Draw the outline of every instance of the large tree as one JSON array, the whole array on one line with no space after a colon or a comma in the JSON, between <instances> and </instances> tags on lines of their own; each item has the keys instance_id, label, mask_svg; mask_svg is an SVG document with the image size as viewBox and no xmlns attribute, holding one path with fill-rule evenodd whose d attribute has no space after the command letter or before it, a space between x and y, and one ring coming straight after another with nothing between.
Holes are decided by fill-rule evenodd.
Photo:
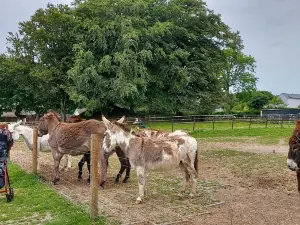
<instances>
[{"instance_id":1,"label":"large tree","mask_svg":"<svg viewBox=\"0 0 300 225\"><path fill-rule=\"evenodd\" d=\"M55 96L51 94L52 89L48 89L48 84L44 82L37 78L33 77L30 73L31 70L34 66L31 61L25 58L19 57L21 58L9 57L4 54L0 56L0 107L0 111L5 111L14 110L18 116L22 110L32 110L37 112L38 114L45 111L50 108L55 108ZM46 96L45 93L50 94Z\"/></svg>"},{"instance_id":2,"label":"large tree","mask_svg":"<svg viewBox=\"0 0 300 225\"><path fill-rule=\"evenodd\" d=\"M182 112L188 110L200 112L207 112L211 110L221 101L222 87L219 75L229 58L224 49L239 49L241 41L238 33L231 32L230 28L222 22L220 16L207 9L206 4L199 0L88 0L84 1L76 0L72 7L64 5L55 5L50 4L44 9L37 10L30 20L19 24L19 31L15 34L10 34L8 40L10 44L9 53L12 58L26 61L27 76L33 79L43 87L47 86L47 91L39 92L40 99L51 99L52 108L61 108L63 115L74 106L74 102L79 106L85 107L91 110L108 110L121 107L133 110L143 107L149 112ZM19 83L21 89L28 88L28 83Z\"/></svg>"},{"instance_id":3,"label":"large tree","mask_svg":"<svg viewBox=\"0 0 300 225\"><path fill-rule=\"evenodd\" d=\"M76 54L74 67L69 71L69 75L75 85L70 91L70 95L73 100L92 109L98 108L102 109L120 106L130 109L145 105L149 112L177 112L188 110L204 111L212 108L221 100L219 82L217 78L225 59L222 49L234 44L234 40L239 39L236 33L231 33L229 27L222 22L219 16L208 10L203 2L198 0L117 0L91 0L76 4L76 17L80 18L81 24L77 28L77 44L74 49Z\"/></svg>"},{"instance_id":4,"label":"large tree","mask_svg":"<svg viewBox=\"0 0 300 225\"><path fill-rule=\"evenodd\" d=\"M73 10L66 5L56 5L48 4L46 9L38 9L29 21L19 23L19 31L14 34L10 33L8 40L10 47L7 49L10 55L17 58L24 58L31 61L31 67L29 68L32 79L36 79L42 83L47 84L47 90L42 94L42 98L55 100L52 103L53 107L60 108L62 115L64 116L70 108L73 108L73 104L70 100L67 92L72 80L67 77L67 72L73 64L74 53L73 48L75 41L73 30L76 25L76 20L73 14ZM27 86L26 82L19 85Z\"/></svg>"},{"instance_id":5,"label":"large tree","mask_svg":"<svg viewBox=\"0 0 300 225\"><path fill-rule=\"evenodd\" d=\"M226 61L224 66L220 75L220 80L222 84L223 92L224 90L225 95L223 96L224 102L223 106L227 112L231 111L235 103L235 93L247 93L252 92L256 90L256 83L258 79L254 74L255 70L255 60L252 56L248 56L242 53L243 46L242 45L237 48L229 48L224 50Z\"/></svg>"}]
</instances>

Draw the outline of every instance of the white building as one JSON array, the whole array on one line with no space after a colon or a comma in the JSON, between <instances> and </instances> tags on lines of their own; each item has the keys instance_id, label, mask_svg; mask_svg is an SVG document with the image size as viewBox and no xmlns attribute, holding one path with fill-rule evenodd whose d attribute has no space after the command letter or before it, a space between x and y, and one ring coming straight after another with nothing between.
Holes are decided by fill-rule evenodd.
<instances>
[{"instance_id":1,"label":"white building","mask_svg":"<svg viewBox=\"0 0 300 225\"><path fill-rule=\"evenodd\" d=\"M293 94L281 93L279 96L282 100L287 106L289 108L300 108L300 94Z\"/></svg>"}]
</instances>

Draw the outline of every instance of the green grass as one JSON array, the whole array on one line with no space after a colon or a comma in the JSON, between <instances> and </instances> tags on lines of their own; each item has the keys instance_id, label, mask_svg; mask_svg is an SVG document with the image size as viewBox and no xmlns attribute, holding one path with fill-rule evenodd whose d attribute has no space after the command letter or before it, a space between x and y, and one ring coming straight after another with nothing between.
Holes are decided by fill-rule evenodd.
<instances>
[{"instance_id":1,"label":"green grass","mask_svg":"<svg viewBox=\"0 0 300 225\"><path fill-rule=\"evenodd\" d=\"M251 140L263 144L277 144L280 142L287 143L290 136L294 128L294 124L289 125L285 124L282 129L279 124L270 124L266 129L264 123L261 127L260 124L252 124L249 130L249 123L243 122L239 122L234 125L234 129L232 129L231 122L216 122L214 131L210 126L213 124L209 122L204 123L196 123L196 127L194 133L192 130L192 124L188 123L174 124L174 130L178 129L187 130L193 137L198 138L204 138L208 141L224 142L228 141L233 142L243 142L250 137L255 138L255 140ZM172 131L172 124L169 122L158 122L156 123L146 124L154 129L165 130Z\"/></svg>"},{"instance_id":2,"label":"green grass","mask_svg":"<svg viewBox=\"0 0 300 225\"><path fill-rule=\"evenodd\" d=\"M0 218L1 224L45 224L57 225L64 224L105 224L106 220L104 218L100 218L94 221L91 220L87 211L83 210L80 206L75 204L59 195L48 186L40 182L37 177L32 174L27 174L17 165L10 163L9 166L9 173L11 180L11 186L14 188L15 196L13 201L9 203L6 202L6 198L4 194L0 192L0 200L1 204L0 211Z\"/></svg>"},{"instance_id":3,"label":"green grass","mask_svg":"<svg viewBox=\"0 0 300 225\"><path fill-rule=\"evenodd\" d=\"M195 130L225 130L232 129L232 122L230 121L216 121L213 126L213 121L209 121L205 122L199 122L195 123L194 131ZM150 127L153 129L158 129L170 131L172 130L172 123L170 122L147 122L145 126ZM174 123L173 125L173 129L176 130L183 129L181 130L193 131L193 123L191 122L188 122L184 123ZM233 124L233 129L249 129L249 122L239 121L235 121ZM266 123L264 122L251 122L250 128L252 129L259 128L266 128ZM280 124L272 123L269 122L267 126L267 130L269 128L276 128L280 130L281 126ZM290 129L294 128L294 124L295 123L291 122L289 123L287 122L283 124L283 128Z\"/></svg>"}]
</instances>

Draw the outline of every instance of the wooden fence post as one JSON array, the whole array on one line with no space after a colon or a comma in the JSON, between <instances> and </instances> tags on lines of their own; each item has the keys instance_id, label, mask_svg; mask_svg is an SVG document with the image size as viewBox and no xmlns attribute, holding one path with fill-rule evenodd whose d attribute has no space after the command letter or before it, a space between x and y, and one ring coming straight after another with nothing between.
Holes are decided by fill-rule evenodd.
<instances>
[{"instance_id":1,"label":"wooden fence post","mask_svg":"<svg viewBox=\"0 0 300 225\"><path fill-rule=\"evenodd\" d=\"M268 118L266 118L265 128L267 128L268 122Z\"/></svg>"},{"instance_id":2,"label":"wooden fence post","mask_svg":"<svg viewBox=\"0 0 300 225\"><path fill-rule=\"evenodd\" d=\"M172 133L174 129L174 120L172 118Z\"/></svg>"},{"instance_id":3,"label":"wooden fence post","mask_svg":"<svg viewBox=\"0 0 300 225\"><path fill-rule=\"evenodd\" d=\"M251 127L251 119L253 118L250 118L249 123L249 130Z\"/></svg>"},{"instance_id":4,"label":"wooden fence post","mask_svg":"<svg viewBox=\"0 0 300 225\"><path fill-rule=\"evenodd\" d=\"M213 131L215 128L215 119L213 119Z\"/></svg>"},{"instance_id":5,"label":"wooden fence post","mask_svg":"<svg viewBox=\"0 0 300 225\"><path fill-rule=\"evenodd\" d=\"M195 118L194 116L193 125L193 132L195 129Z\"/></svg>"},{"instance_id":6,"label":"wooden fence post","mask_svg":"<svg viewBox=\"0 0 300 225\"><path fill-rule=\"evenodd\" d=\"M100 151L101 151L100 144L100 140L99 135L95 134L92 134L91 137L92 137L91 142L91 175L91 184L90 182L91 199L90 206L91 210L90 215L92 219L94 219L98 217L98 193L99 177L99 173L98 169L99 169L98 163Z\"/></svg>"},{"instance_id":7,"label":"wooden fence post","mask_svg":"<svg viewBox=\"0 0 300 225\"><path fill-rule=\"evenodd\" d=\"M232 130L234 127L234 119L232 119Z\"/></svg>"},{"instance_id":8,"label":"wooden fence post","mask_svg":"<svg viewBox=\"0 0 300 225\"><path fill-rule=\"evenodd\" d=\"M281 128L283 128L283 118L281 118Z\"/></svg>"},{"instance_id":9,"label":"wooden fence post","mask_svg":"<svg viewBox=\"0 0 300 225\"><path fill-rule=\"evenodd\" d=\"M37 155L38 151L38 131L37 127L34 127L33 130L33 143L32 160L32 172L35 174L37 174L37 169L38 159L37 160L38 153Z\"/></svg>"}]
</instances>

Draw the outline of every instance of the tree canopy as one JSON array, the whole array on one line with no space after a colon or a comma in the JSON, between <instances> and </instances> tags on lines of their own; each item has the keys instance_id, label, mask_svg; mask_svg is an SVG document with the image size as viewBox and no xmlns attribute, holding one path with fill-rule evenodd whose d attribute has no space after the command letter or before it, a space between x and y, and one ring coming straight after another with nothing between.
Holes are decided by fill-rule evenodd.
<instances>
[{"instance_id":1,"label":"tree canopy","mask_svg":"<svg viewBox=\"0 0 300 225\"><path fill-rule=\"evenodd\" d=\"M202 113L209 112L223 101L222 94L231 87L238 91L254 88L256 80L254 76L254 59L242 54L242 42L238 32L234 32L222 21L220 16L208 9L202 0L88 0L84 1L76 0L72 6L48 4L45 9L38 9L29 21L19 23L19 31L8 36L9 47L8 54L0 59L0 80L14 78L9 87L9 92L14 91L18 94L13 95L5 93L6 104L12 107L16 104L23 108L36 110L37 105L41 112L48 107L58 109L65 113L76 106L94 110L109 111L118 106L134 111L141 108L148 112L158 113L165 112L169 113L191 111ZM0 99L0 106L5 101Z\"/></svg>"}]
</instances>

